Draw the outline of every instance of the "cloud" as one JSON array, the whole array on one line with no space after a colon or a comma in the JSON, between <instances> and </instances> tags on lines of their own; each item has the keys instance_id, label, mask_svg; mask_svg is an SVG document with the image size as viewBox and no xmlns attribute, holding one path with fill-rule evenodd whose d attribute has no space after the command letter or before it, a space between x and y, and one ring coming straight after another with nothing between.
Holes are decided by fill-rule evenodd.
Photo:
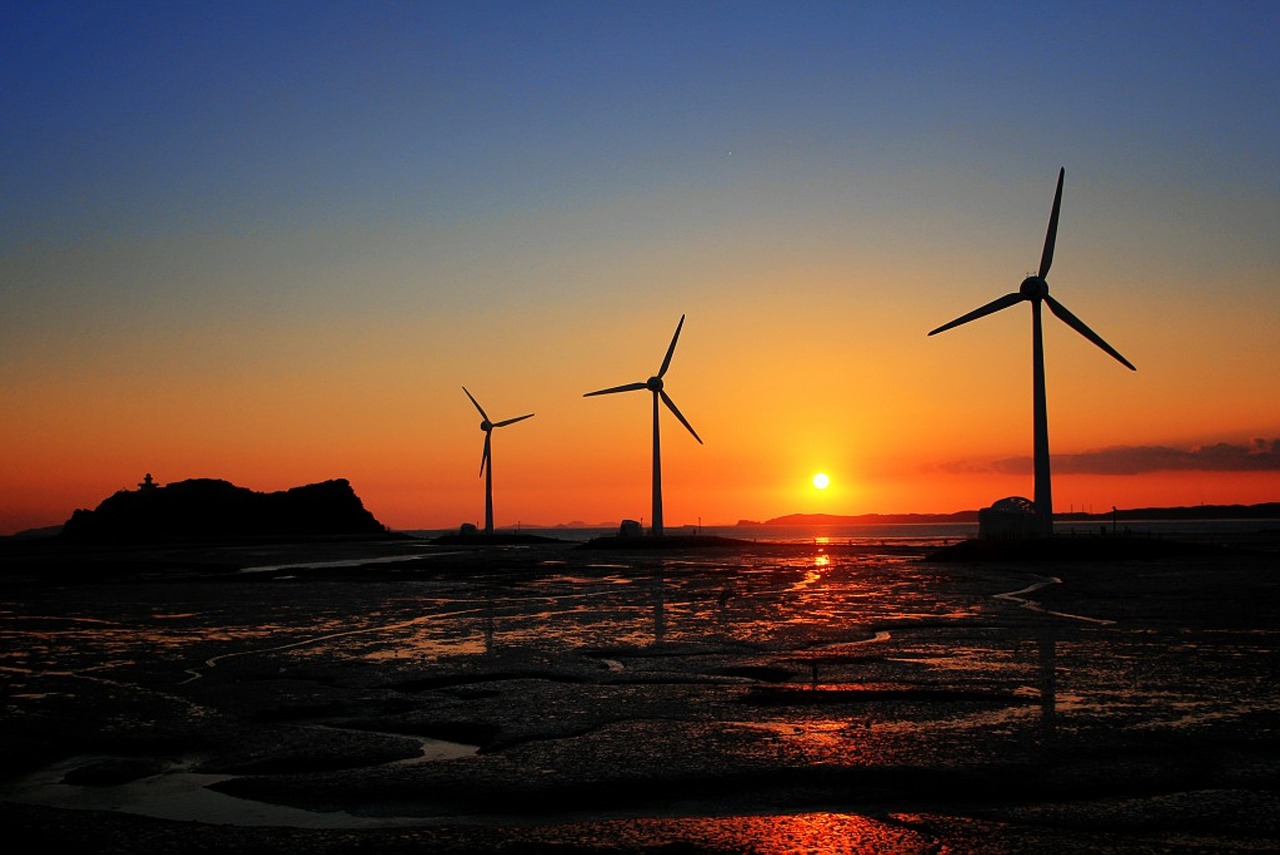
<instances>
[{"instance_id":1,"label":"cloud","mask_svg":"<svg viewBox=\"0 0 1280 855\"><path fill-rule=\"evenodd\" d=\"M1056 454L1052 456L1052 469L1055 474L1130 475L1163 471L1198 471L1235 472L1280 471L1280 439L1257 438L1250 445L1218 443L1191 449L1182 449L1165 446L1117 446L1072 454ZM990 472L1023 475L1033 472L1033 461L1029 455L986 462L957 462L941 465L944 471L956 473Z\"/></svg>"}]
</instances>

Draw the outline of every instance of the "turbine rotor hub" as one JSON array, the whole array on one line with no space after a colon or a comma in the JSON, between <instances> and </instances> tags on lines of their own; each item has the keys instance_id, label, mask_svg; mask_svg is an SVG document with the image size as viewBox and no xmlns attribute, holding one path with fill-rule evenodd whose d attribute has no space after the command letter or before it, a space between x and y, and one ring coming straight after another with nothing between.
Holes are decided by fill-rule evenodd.
<instances>
[{"instance_id":1,"label":"turbine rotor hub","mask_svg":"<svg viewBox=\"0 0 1280 855\"><path fill-rule=\"evenodd\" d=\"M664 385L662 378L655 376L651 376L646 382L646 386L649 391L658 392L663 389Z\"/></svg>"},{"instance_id":2,"label":"turbine rotor hub","mask_svg":"<svg viewBox=\"0 0 1280 855\"><path fill-rule=\"evenodd\" d=\"M1021 284L1019 291L1026 299L1040 299L1048 295L1049 288L1046 280L1037 275L1027 277Z\"/></svg>"},{"instance_id":3,"label":"turbine rotor hub","mask_svg":"<svg viewBox=\"0 0 1280 855\"><path fill-rule=\"evenodd\" d=\"M493 428L493 424L487 420L483 420L480 424L480 429L485 432L490 432Z\"/></svg>"}]
</instances>

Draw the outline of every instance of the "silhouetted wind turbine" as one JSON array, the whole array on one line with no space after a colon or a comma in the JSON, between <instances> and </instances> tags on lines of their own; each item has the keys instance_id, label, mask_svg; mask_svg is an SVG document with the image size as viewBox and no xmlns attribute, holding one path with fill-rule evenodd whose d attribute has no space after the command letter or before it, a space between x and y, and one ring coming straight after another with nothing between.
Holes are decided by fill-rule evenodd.
<instances>
[{"instance_id":1,"label":"silhouetted wind turbine","mask_svg":"<svg viewBox=\"0 0 1280 855\"><path fill-rule=\"evenodd\" d=\"M1034 475L1034 502L1041 534L1052 534L1052 505L1041 311L1041 302L1046 302L1054 315L1131 370L1136 370L1134 366L1084 323L1050 295L1046 278L1053 259L1065 168L1059 173L1053 205L1038 274L1026 277L1017 292L1010 293L929 332L930 336L1025 301L1030 302L1032 307L1033 339Z\"/></svg>"},{"instance_id":2,"label":"silhouetted wind turbine","mask_svg":"<svg viewBox=\"0 0 1280 855\"><path fill-rule=\"evenodd\" d=\"M485 434L480 474L485 476L485 535L493 535L492 467L491 456L491 438L493 429L509 425L533 417L532 413L496 422L492 422L476 399L464 386L463 389L482 417L480 428Z\"/></svg>"},{"instance_id":3,"label":"silhouetted wind turbine","mask_svg":"<svg viewBox=\"0 0 1280 855\"><path fill-rule=\"evenodd\" d=\"M651 533L656 536L663 536L663 528L659 415L659 403L660 399L701 445L702 440L665 391L663 377L668 370L685 317L682 315L667 351L657 374L646 381L627 384L586 393L584 397L647 389L653 394L653 451L652 474L652 524Z\"/></svg>"}]
</instances>

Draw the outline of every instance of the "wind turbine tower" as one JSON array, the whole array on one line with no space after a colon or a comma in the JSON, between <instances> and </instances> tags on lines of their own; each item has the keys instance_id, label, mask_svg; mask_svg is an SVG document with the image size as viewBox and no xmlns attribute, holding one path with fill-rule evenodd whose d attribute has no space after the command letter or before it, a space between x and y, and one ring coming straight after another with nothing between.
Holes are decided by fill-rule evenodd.
<instances>
[{"instance_id":1,"label":"wind turbine tower","mask_svg":"<svg viewBox=\"0 0 1280 855\"><path fill-rule=\"evenodd\" d=\"M493 504L492 481L491 443L492 431L496 428L503 427L533 417L532 413L496 422L492 422L476 399L464 386L464 391L482 417L480 428L485 434L480 474L485 477L485 534L490 537L493 533Z\"/></svg>"},{"instance_id":2,"label":"wind turbine tower","mask_svg":"<svg viewBox=\"0 0 1280 855\"><path fill-rule=\"evenodd\" d=\"M1053 259L1065 169L1061 168L1059 173L1055 195L1038 273L1024 279L1018 291L1001 297L930 331L930 336L985 316L1021 302L1030 302L1032 311L1034 494L1035 513L1040 534L1047 536L1052 534L1052 502L1041 310L1041 304L1046 303L1054 315L1131 370L1136 370L1133 365L1082 321L1051 296L1046 278Z\"/></svg>"},{"instance_id":3,"label":"wind turbine tower","mask_svg":"<svg viewBox=\"0 0 1280 855\"><path fill-rule=\"evenodd\" d=\"M663 403L700 444L703 442L688 421L681 413L665 390L663 378L669 367L685 319L682 315L658 372L647 380L585 393L585 397L640 390L651 391L653 400L652 409L653 450L652 457L652 521L651 534L659 537L664 534L663 523L659 416L660 411L659 400Z\"/></svg>"}]
</instances>

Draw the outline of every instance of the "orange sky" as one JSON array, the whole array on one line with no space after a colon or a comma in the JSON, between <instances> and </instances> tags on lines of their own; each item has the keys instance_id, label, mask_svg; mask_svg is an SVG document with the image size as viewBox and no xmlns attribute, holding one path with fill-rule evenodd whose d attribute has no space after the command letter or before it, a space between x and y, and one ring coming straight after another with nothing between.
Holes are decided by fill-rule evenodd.
<instances>
[{"instance_id":1,"label":"orange sky","mask_svg":"<svg viewBox=\"0 0 1280 855\"><path fill-rule=\"evenodd\" d=\"M211 476L263 491L345 476L378 519L395 528L444 528L483 520L482 437L464 383L495 419L537 413L493 436L497 525L649 518L650 398L641 393L583 399L583 392L644 379L656 371L680 315L688 315L666 387L706 443L699 446L668 413L663 420L666 524L714 524L794 513L953 512L1032 492L1030 469L1005 462L1031 451L1030 317L1024 304L931 338L926 331L1014 289L1038 263L1058 168L1067 168L1051 293L1138 366L1132 373L1046 313L1046 361L1056 509L1280 501L1280 287L1279 127L1267 109L1280 82L1268 6L1229 16L1114 8L1046 17L1016 8L979 13L759 5L743 11L639 5L510 7L500 20L451 4L332 7L286 27L266 11L238 7L216 21L195 10L85 9L84 20L47 16L37 7L0 25L0 61L15 84L2 112L0 223L0 534L56 523L153 473L160 483ZM832 476L828 491L811 487L815 471Z\"/></svg>"},{"instance_id":2,"label":"orange sky","mask_svg":"<svg viewBox=\"0 0 1280 855\"><path fill-rule=\"evenodd\" d=\"M454 378L463 379L495 420L535 411L535 418L494 432L496 523L602 522L649 516L650 397L644 392L583 399L582 392L645 378L657 370L677 317L643 310L609 333L607 317L533 317L525 329L506 327L500 336L511 363L471 346L445 322L376 324L386 335L335 321L324 341L269 342L271 371L208 363L202 383L188 384L202 357L181 351L193 343L135 342L142 364L105 382L85 360L66 373L87 375L81 383L36 389L1 429L11 460L3 516L11 529L56 522L153 472L161 483L192 477L220 477L261 491L346 476L379 519L396 528L443 528L483 518L479 419ZM928 340L922 329L986 299L975 287L969 301L932 315L919 306L897 313L840 300L841 312L784 299L692 306L666 380L668 392L707 443L700 447L667 412L662 417L667 524L714 524L800 512L943 512L979 507L1003 496L1030 494L1030 474L985 471L991 462L1030 454L1029 313L1023 305ZM1060 324L1047 330L1051 442L1057 455L1123 445L1167 445L1188 451L1219 440L1246 444L1259 429L1250 416L1275 405L1258 399L1247 371L1204 366L1169 346L1144 353L1149 337L1122 316L1108 328L1075 299L1067 304L1118 343L1132 329L1136 347L1117 344L1140 368L1130 373ZM1057 474L1054 488L1057 509L1274 501L1280 477L1270 472L1162 471L1121 475ZM427 379L384 370L384 365L433 364ZM831 475L832 487L818 492L810 483L817 470ZM983 364L1002 366L1000 377L968 368Z\"/></svg>"}]
</instances>

